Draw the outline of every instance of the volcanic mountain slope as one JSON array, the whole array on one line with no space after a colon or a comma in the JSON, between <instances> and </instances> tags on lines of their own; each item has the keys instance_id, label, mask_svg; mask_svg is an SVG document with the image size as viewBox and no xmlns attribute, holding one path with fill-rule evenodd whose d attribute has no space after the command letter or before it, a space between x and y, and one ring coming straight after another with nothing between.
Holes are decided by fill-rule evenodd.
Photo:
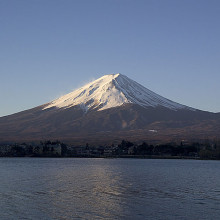
<instances>
[{"instance_id":1,"label":"volcanic mountain slope","mask_svg":"<svg viewBox=\"0 0 220 220\"><path fill-rule=\"evenodd\" d=\"M128 103L136 104L145 107L157 107L161 106L169 109L176 110L183 109L194 110L186 106L181 105L170 100L166 99L147 89L141 85L125 76L121 74L112 74L110 75L106 75L86 85L79 89L61 97L59 99L55 100L48 105L43 109L48 109L52 107L63 108L69 108L73 106L80 105L82 109L86 111L92 108L99 111L104 110L110 108L117 107L122 105Z\"/></svg>"},{"instance_id":2,"label":"volcanic mountain slope","mask_svg":"<svg viewBox=\"0 0 220 220\"><path fill-rule=\"evenodd\" d=\"M95 144L103 144L118 141L124 138L135 141L150 140L160 141L167 140L187 138L201 139L202 138L218 138L220 133L220 118L219 114L201 111L182 105L167 99L149 90L125 76L120 74L106 75L78 89L51 102L35 108L4 117L0 117L0 142L29 141L51 139L56 139L81 144L88 142Z\"/></svg>"}]
</instances>

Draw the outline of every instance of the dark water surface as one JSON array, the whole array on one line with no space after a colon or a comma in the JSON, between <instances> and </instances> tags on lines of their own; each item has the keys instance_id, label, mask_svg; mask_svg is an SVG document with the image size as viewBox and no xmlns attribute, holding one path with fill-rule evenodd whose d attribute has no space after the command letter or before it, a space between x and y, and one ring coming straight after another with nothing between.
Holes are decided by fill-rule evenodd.
<instances>
[{"instance_id":1,"label":"dark water surface","mask_svg":"<svg viewBox=\"0 0 220 220\"><path fill-rule=\"evenodd\" d=\"M180 219L201 220L205 219L212 220L220 219L220 161L173 160L129 159L81 159L73 158L69 159L35 158L0 158L0 219L6 220L21 219L95 219L146 219L163 220L170 219L175 220Z\"/></svg>"}]
</instances>

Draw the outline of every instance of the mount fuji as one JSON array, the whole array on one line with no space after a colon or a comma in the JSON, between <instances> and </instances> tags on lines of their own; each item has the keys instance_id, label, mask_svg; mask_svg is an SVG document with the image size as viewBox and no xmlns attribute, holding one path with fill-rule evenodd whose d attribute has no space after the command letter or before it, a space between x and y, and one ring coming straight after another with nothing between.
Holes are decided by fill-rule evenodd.
<instances>
[{"instance_id":1,"label":"mount fuji","mask_svg":"<svg viewBox=\"0 0 220 220\"><path fill-rule=\"evenodd\" d=\"M0 142L21 142L36 141L48 139L56 139L80 145L88 142L94 144L106 144L119 142L123 139L128 139L134 141L152 141L157 142L179 140L186 139L195 140L207 138L219 138L220 130L220 115L216 113L207 112L192 108L175 102L161 96L153 92L136 82L121 74L110 74L102 77L78 89L55 100L35 108L0 118Z\"/></svg>"},{"instance_id":2,"label":"mount fuji","mask_svg":"<svg viewBox=\"0 0 220 220\"><path fill-rule=\"evenodd\" d=\"M183 105L181 105L165 98L151 91L134 81L123 75L118 73L116 74L106 75L68 94L63 96L47 105L44 109L47 109L52 107L63 108L69 108L74 106L79 105L86 111L93 108L99 111L111 108L120 106L127 103L137 104L143 107L159 107L159 106L174 110L184 109L193 110L193 109Z\"/></svg>"}]
</instances>

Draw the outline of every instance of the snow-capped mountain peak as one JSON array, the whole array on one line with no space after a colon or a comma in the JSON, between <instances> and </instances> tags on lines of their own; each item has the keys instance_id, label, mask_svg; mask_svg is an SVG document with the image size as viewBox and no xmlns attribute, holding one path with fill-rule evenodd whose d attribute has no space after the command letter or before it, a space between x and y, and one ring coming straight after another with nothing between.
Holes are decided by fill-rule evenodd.
<instances>
[{"instance_id":1,"label":"snow-capped mountain peak","mask_svg":"<svg viewBox=\"0 0 220 220\"><path fill-rule=\"evenodd\" d=\"M162 106L174 110L182 109L186 109L193 110L193 109L183 105L176 103L161 96L149 90L138 83L121 74L116 74L106 75L78 89L55 100L48 104L43 110L53 107L60 108L69 108L74 106L79 105L86 111L91 108L95 108L99 111L115 107L120 106L126 103L130 103L137 104L144 107L153 107Z\"/></svg>"}]
</instances>

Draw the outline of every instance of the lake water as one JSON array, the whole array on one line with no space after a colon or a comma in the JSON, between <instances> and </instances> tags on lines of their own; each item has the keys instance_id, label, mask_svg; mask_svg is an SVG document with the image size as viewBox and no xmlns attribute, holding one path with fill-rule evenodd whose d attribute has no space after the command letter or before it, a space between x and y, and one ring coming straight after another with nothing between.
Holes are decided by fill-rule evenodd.
<instances>
[{"instance_id":1,"label":"lake water","mask_svg":"<svg viewBox=\"0 0 220 220\"><path fill-rule=\"evenodd\" d=\"M0 158L0 219L12 220L15 219L34 219L38 220L57 219L127 219L180 220L198 220L215 220L220 219L220 161L175 160L131 159L92 159L70 158Z\"/></svg>"}]
</instances>

